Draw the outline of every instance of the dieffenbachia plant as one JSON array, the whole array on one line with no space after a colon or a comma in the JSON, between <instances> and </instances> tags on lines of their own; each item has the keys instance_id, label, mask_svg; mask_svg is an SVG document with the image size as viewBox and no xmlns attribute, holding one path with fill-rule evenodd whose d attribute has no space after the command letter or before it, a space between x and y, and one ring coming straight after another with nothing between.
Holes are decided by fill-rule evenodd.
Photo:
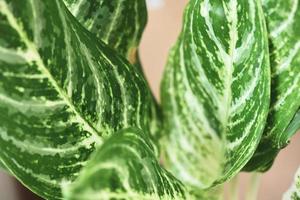
<instances>
[{"instance_id":1,"label":"dieffenbachia plant","mask_svg":"<svg viewBox=\"0 0 300 200\"><path fill-rule=\"evenodd\" d=\"M299 111L300 105L300 21L300 4L299 0L264 0L263 3L265 13L268 27L270 45L270 56L272 76L271 95L271 107L270 107L268 119L264 134L257 151L251 160L245 168L246 170L251 171L253 170L264 171L270 168L276 156L281 149L287 146L291 138L296 132L300 125ZM296 114L298 110L298 116Z\"/></svg>"},{"instance_id":2,"label":"dieffenbachia plant","mask_svg":"<svg viewBox=\"0 0 300 200\"><path fill-rule=\"evenodd\" d=\"M64 0L64 1L71 12L86 29L93 33L104 42L116 50L133 64L137 63L137 51L143 31L146 25L147 19L147 12L145 0L120 0L116 1L106 0L89 0L91 1L83 0Z\"/></svg>"},{"instance_id":3,"label":"dieffenbachia plant","mask_svg":"<svg viewBox=\"0 0 300 200\"><path fill-rule=\"evenodd\" d=\"M61 0L49 0L45 1L37 0L28 1L8 0L0 0L0 71L0 144L1 148L0 155L1 159L12 174L16 176L21 182L43 197L50 199L61 199L61 182L74 180L94 149L102 144L103 140L116 131L125 127L134 126L141 128L148 135L150 125L149 110L152 99L148 88L144 79L136 69L131 66L127 61L119 56L80 25L67 9Z\"/></svg>"},{"instance_id":4,"label":"dieffenbachia plant","mask_svg":"<svg viewBox=\"0 0 300 200\"><path fill-rule=\"evenodd\" d=\"M191 199L182 183L159 165L158 161L155 161L154 147L149 142L148 136L138 129L130 128L115 134L104 143L97 151L80 174L78 179L72 185L64 184L64 193L67 200L74 200L78 199L91 200L128 199L147 200L162 199Z\"/></svg>"},{"instance_id":5,"label":"dieffenbachia plant","mask_svg":"<svg viewBox=\"0 0 300 200\"><path fill-rule=\"evenodd\" d=\"M143 72L138 53L138 48L147 20L147 9L145 0L119 0L115 1L107 0L64 0L65 3L70 11L83 26L101 40L127 59L131 63L143 74ZM152 138L156 143L160 136L161 120L156 120L161 118L161 111L159 106L154 97L152 97L153 99L149 113L151 121L151 134Z\"/></svg>"},{"instance_id":6,"label":"dieffenbachia plant","mask_svg":"<svg viewBox=\"0 0 300 200\"><path fill-rule=\"evenodd\" d=\"M295 178L294 182L288 191L284 194L283 199L284 200L299 200L300 198L300 168L299 168L295 176Z\"/></svg>"},{"instance_id":7,"label":"dieffenbachia plant","mask_svg":"<svg viewBox=\"0 0 300 200\"><path fill-rule=\"evenodd\" d=\"M164 138L161 143L165 166L181 180L194 188L208 188L216 184L224 182L237 174L251 158L260 140L268 113L270 97L270 72L268 42L265 21L260 1L256 0L245 1L241 0L219 1L209 0L191 0L185 12L183 29L177 43L171 52L168 64L165 72L161 90L162 103L166 128Z\"/></svg>"},{"instance_id":8,"label":"dieffenbachia plant","mask_svg":"<svg viewBox=\"0 0 300 200\"><path fill-rule=\"evenodd\" d=\"M257 170L262 171L268 168L279 151L300 128L299 73L299 4L298 0L264 0L262 5L260 0L190 0L186 10L182 33L171 52L163 80L161 93L164 118L160 118L160 109L152 95L141 69L138 54L138 47L147 19L145 0L0 0L0 166L41 197L48 199L148 199L195 199L212 200L221 198L222 186L212 187L233 177L243 168L249 171ZM159 144L161 149L161 160L157 158ZM160 124L163 120L164 124L163 131Z\"/></svg>"}]
</instances>

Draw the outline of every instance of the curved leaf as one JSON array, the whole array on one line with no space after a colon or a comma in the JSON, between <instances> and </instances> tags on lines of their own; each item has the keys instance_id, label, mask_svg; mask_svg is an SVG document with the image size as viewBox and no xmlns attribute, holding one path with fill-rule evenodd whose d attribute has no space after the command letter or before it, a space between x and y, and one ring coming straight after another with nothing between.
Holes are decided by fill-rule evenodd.
<instances>
[{"instance_id":1,"label":"curved leaf","mask_svg":"<svg viewBox=\"0 0 300 200\"><path fill-rule=\"evenodd\" d=\"M271 58L272 80L271 105L267 125L260 146L252 159L246 166L245 170L250 171L256 170L259 171L264 171L270 168L278 152L288 144L291 137L298 129L291 130L288 126L294 126L292 121L300 106L300 23L300 0L264 0L264 8L269 30L269 39L271 43L270 48ZM289 131L295 131L292 133Z\"/></svg>"},{"instance_id":2,"label":"curved leaf","mask_svg":"<svg viewBox=\"0 0 300 200\"><path fill-rule=\"evenodd\" d=\"M147 9L145 0L120 0L116 1L106 0L64 0L67 6L74 16L78 19L81 24L100 39L113 48L130 61L141 73L145 77L143 73L142 66L140 62L138 52L137 50L145 27L147 22ZM161 113L161 109L153 95L153 99L149 113L151 121L150 127L152 138L157 144L160 136L162 114Z\"/></svg>"},{"instance_id":3,"label":"curved leaf","mask_svg":"<svg viewBox=\"0 0 300 200\"><path fill-rule=\"evenodd\" d=\"M191 0L185 12L184 26L178 42L171 52L168 64L165 72L161 90L162 102L166 124L166 134L162 144L166 167L182 181L195 187L207 188L233 177L249 161L257 146L262 134L268 112L270 96L270 71L269 64L268 43L264 18L260 1L256 0L245 1L241 0L219 1L207 0Z\"/></svg>"},{"instance_id":4,"label":"curved leaf","mask_svg":"<svg viewBox=\"0 0 300 200\"><path fill-rule=\"evenodd\" d=\"M284 194L283 199L284 200L299 200L300 198L300 168L299 168L295 176L295 179L293 184L288 191Z\"/></svg>"},{"instance_id":5,"label":"curved leaf","mask_svg":"<svg viewBox=\"0 0 300 200\"><path fill-rule=\"evenodd\" d=\"M73 184L64 186L64 195L66 199L105 200L113 199L136 200L147 199L151 200L160 199L190 199L187 195L186 190L180 181L179 181L168 172L162 168L156 160L153 146L148 142L149 138L139 130L134 128L131 128L121 131L115 134L110 138L96 151L94 155L80 174L78 178Z\"/></svg>"},{"instance_id":6,"label":"curved leaf","mask_svg":"<svg viewBox=\"0 0 300 200\"><path fill-rule=\"evenodd\" d=\"M135 126L146 130L149 125L148 113L151 96L144 80L137 71L124 60L119 57L109 48L82 27L67 9L61 0L44 1L38 0L25 1L13 0L0 0L0 127L0 156L4 163L17 178L33 191L47 199L61 199L61 183L65 181L73 181L97 145L101 144L103 139L120 129L130 126Z\"/></svg>"}]
</instances>

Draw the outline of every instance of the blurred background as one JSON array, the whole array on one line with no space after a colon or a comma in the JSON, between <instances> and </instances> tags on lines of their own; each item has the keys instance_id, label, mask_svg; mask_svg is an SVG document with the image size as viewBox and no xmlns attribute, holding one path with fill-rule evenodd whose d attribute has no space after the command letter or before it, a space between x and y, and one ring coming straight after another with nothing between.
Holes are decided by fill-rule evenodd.
<instances>
[{"instance_id":1,"label":"blurred background","mask_svg":"<svg viewBox=\"0 0 300 200\"><path fill-rule=\"evenodd\" d=\"M149 0L149 15L147 28L144 34L140 50L141 58L146 76L157 98L159 99L159 86L169 50L176 40L181 28L183 11L188 0L177 0L176 2L173 0ZM261 178L258 200L279 200L282 198L282 194L288 189L293 180L295 172L300 165L300 133L294 137L289 146L280 153L274 165L271 170L264 174ZM3 172L0 172L0 200L33 200L38 199L13 179ZM242 173L239 177L239 183L241 187L240 199L243 200L249 182L250 174Z\"/></svg>"}]
</instances>

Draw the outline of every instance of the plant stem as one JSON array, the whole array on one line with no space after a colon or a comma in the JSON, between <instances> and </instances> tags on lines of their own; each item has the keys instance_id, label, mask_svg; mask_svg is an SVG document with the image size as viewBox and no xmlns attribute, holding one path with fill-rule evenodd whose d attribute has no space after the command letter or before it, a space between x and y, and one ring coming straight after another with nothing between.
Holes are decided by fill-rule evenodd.
<instances>
[{"instance_id":1,"label":"plant stem","mask_svg":"<svg viewBox=\"0 0 300 200\"><path fill-rule=\"evenodd\" d=\"M249 189L247 193L246 192L246 196L245 200L255 200L257 199L260 183L260 181L261 173L252 173L251 179L250 181L250 185L248 187Z\"/></svg>"},{"instance_id":2,"label":"plant stem","mask_svg":"<svg viewBox=\"0 0 300 200\"><path fill-rule=\"evenodd\" d=\"M233 200L239 200L239 178L237 174L230 182L229 185L229 192L230 198L228 199Z\"/></svg>"}]
</instances>

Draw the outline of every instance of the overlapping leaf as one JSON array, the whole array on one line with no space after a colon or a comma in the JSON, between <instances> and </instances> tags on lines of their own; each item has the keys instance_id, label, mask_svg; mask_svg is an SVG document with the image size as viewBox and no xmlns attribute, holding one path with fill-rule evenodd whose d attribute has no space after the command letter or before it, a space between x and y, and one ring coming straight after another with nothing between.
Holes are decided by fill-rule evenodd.
<instances>
[{"instance_id":1,"label":"overlapping leaf","mask_svg":"<svg viewBox=\"0 0 300 200\"><path fill-rule=\"evenodd\" d=\"M171 52L169 61L165 72L161 90L162 102L166 124L165 138L162 143L165 164L167 168L182 181L195 187L206 188L226 180L237 174L252 156L260 140L267 117L270 97L270 72L267 35L262 7L259 0L251 0L247 1L241 0L218 1L208 0L191 0L185 12L184 26L178 42Z\"/></svg>"},{"instance_id":2,"label":"overlapping leaf","mask_svg":"<svg viewBox=\"0 0 300 200\"><path fill-rule=\"evenodd\" d=\"M101 39L107 44L124 56L132 63L136 63L136 55L138 46L147 21L147 9L145 0L120 0L116 1L106 0L64 0L64 1L71 12L87 29Z\"/></svg>"},{"instance_id":3,"label":"overlapping leaf","mask_svg":"<svg viewBox=\"0 0 300 200\"><path fill-rule=\"evenodd\" d=\"M73 181L97 145L101 144L104 138L122 128L130 126L135 126L146 130L149 126L148 113L151 96L142 76L122 58L116 56L114 52L82 27L67 9L61 0L44 1L40 0L23 1L15 0L0 0L0 7L0 145L1 149L0 156L4 163L17 178L32 190L45 198L52 199L61 199L60 187L62 182Z\"/></svg>"},{"instance_id":4,"label":"overlapping leaf","mask_svg":"<svg viewBox=\"0 0 300 200\"><path fill-rule=\"evenodd\" d=\"M180 181L179 181L168 172L162 168L156 160L153 146L148 142L149 138L139 130L134 128L130 128L117 133L110 138L97 150L92 158L80 174L78 179L73 184L65 186L64 194L67 199L103 200L118 199L134 200L177 199L191 199L186 192L186 190Z\"/></svg>"},{"instance_id":5,"label":"overlapping leaf","mask_svg":"<svg viewBox=\"0 0 300 200\"><path fill-rule=\"evenodd\" d=\"M144 75L143 72L138 53L138 48L147 20L147 15L146 0L119 0L115 1L109 0L64 0L67 6L74 16L78 19L80 23L108 45L113 48L126 58ZM151 106L149 112L149 117L151 121L150 127L152 138L157 144L160 136L162 114L159 106L154 97L153 97Z\"/></svg>"},{"instance_id":6,"label":"overlapping leaf","mask_svg":"<svg viewBox=\"0 0 300 200\"><path fill-rule=\"evenodd\" d=\"M300 22L300 0L264 0L264 9L267 21L269 32L272 76L272 83L271 87L272 93L271 98L272 100L267 125L262 140L256 153L245 169L249 171L255 170L264 171L270 168L278 152L287 145L290 139L297 131L296 126L299 130L300 123L299 116L296 114L300 106Z\"/></svg>"},{"instance_id":7,"label":"overlapping leaf","mask_svg":"<svg viewBox=\"0 0 300 200\"><path fill-rule=\"evenodd\" d=\"M300 168L299 168L295 176L295 178L294 182L288 191L284 194L283 199L284 200L299 200L300 198Z\"/></svg>"}]
</instances>

